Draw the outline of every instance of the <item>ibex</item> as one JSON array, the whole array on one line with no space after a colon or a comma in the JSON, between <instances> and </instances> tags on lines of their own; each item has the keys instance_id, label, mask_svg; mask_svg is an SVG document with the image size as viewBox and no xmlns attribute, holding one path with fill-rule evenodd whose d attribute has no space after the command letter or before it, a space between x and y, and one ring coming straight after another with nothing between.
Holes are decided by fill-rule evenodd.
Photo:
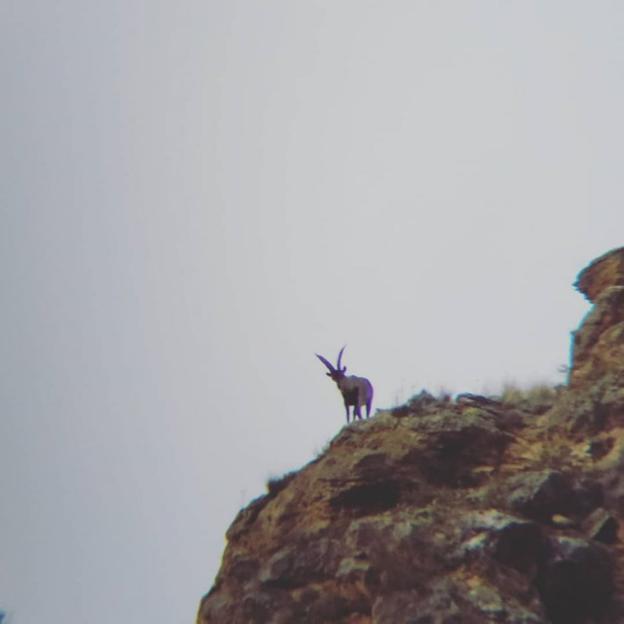
<instances>
[{"instance_id":1,"label":"ibex","mask_svg":"<svg viewBox=\"0 0 624 624\"><path fill-rule=\"evenodd\" d=\"M337 363L335 368L327 359L317 353L316 355L320 360L329 370L327 374L337 385L343 397L346 413L347 424L350 418L349 407L353 405L353 421L356 417L362 420L361 409L361 405L366 405L366 417L370 417L370 412L373 396L373 389L372 385L368 379L352 375L345 376L346 368L341 366L341 359L345 347L342 347L337 358Z\"/></svg>"}]
</instances>

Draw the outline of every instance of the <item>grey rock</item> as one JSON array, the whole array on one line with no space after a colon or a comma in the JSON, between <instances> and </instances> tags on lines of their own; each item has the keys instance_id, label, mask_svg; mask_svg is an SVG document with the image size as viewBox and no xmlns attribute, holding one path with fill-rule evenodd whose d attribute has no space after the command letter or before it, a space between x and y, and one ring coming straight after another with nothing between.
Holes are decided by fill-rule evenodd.
<instances>
[{"instance_id":1,"label":"grey rock","mask_svg":"<svg viewBox=\"0 0 624 624\"><path fill-rule=\"evenodd\" d=\"M510 509L517 513L545 523L552 522L552 518L556 515L572 517L577 516L584 517L602 504L604 499L602 486L598 483L591 480L576 481L573 477L554 470L546 470L526 472L510 479L507 484L509 493L507 502Z\"/></svg>"},{"instance_id":2,"label":"grey rock","mask_svg":"<svg viewBox=\"0 0 624 624\"><path fill-rule=\"evenodd\" d=\"M499 563L526 574L533 572L537 567L545 546L545 542L541 529L536 523L520 518L502 513L495 510L487 510L468 515L463 521L463 542L461 546L461 558L470 555L482 558L491 558Z\"/></svg>"},{"instance_id":3,"label":"grey rock","mask_svg":"<svg viewBox=\"0 0 624 624\"><path fill-rule=\"evenodd\" d=\"M551 470L533 471L521 474L509 480L507 485L510 490L510 494L507 501L509 508L515 512L542 522L548 522L554 514L566 515L569 509L573 491L572 485L566 477L559 472Z\"/></svg>"}]
</instances>

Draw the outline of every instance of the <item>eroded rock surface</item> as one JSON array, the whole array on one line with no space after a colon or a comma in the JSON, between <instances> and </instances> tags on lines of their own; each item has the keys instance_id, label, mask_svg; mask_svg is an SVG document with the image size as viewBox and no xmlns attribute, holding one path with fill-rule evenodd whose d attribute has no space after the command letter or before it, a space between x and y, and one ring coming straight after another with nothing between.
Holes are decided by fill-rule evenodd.
<instances>
[{"instance_id":1,"label":"eroded rock surface","mask_svg":"<svg viewBox=\"0 0 624 624\"><path fill-rule=\"evenodd\" d=\"M599 258L582 271L576 283L577 288L594 304L578 331L574 333L573 350L573 363L570 378L570 387L579 388L592 385L601 380L607 379L611 386L614 380L616 385L621 386L624 379L624 247L611 251Z\"/></svg>"},{"instance_id":2,"label":"eroded rock surface","mask_svg":"<svg viewBox=\"0 0 624 624\"><path fill-rule=\"evenodd\" d=\"M321 456L297 472L271 482L266 493L241 511L227 533L228 543L215 584L199 605L198 624L326 623L361 624L621 624L624 620L624 558L620 528L624 510L624 250L615 250L598 259L580 274L577 287L595 304L575 334L570 385L536 401L527 395L513 401L470 394L440 400L424 392L402 406L344 427Z\"/></svg>"},{"instance_id":3,"label":"eroded rock surface","mask_svg":"<svg viewBox=\"0 0 624 624\"><path fill-rule=\"evenodd\" d=\"M590 302L595 302L600 294L607 288L614 286L624 286L624 248L616 248L604 254L593 261L579 273L575 286Z\"/></svg>"}]
</instances>

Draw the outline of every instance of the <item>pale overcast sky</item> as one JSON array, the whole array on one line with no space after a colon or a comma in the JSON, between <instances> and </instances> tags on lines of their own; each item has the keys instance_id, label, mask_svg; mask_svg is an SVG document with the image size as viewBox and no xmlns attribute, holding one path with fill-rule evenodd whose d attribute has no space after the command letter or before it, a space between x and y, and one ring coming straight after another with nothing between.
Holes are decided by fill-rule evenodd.
<instances>
[{"instance_id":1,"label":"pale overcast sky","mask_svg":"<svg viewBox=\"0 0 624 624\"><path fill-rule=\"evenodd\" d=\"M369 376L376 389L375 407L389 406L421 390L495 391L504 383L561 382L571 332L589 307L570 285L586 262L623 242L624 177L621 172L624 137L624 5L612 1L238 0L5 0L0 3L0 256L2 373L0 377L0 607L12 612L12 624L190 623L218 568L227 527L243 504L262 492L267 477L304 465L344 424L341 401L314 352L333 358L344 343L348 370Z\"/></svg>"}]
</instances>

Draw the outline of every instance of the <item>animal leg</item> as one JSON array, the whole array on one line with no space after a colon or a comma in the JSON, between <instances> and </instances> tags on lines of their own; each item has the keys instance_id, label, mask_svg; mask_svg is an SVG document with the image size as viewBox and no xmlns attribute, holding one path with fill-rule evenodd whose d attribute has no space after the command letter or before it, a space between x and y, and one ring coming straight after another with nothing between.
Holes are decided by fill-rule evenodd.
<instances>
[{"instance_id":1,"label":"animal leg","mask_svg":"<svg viewBox=\"0 0 624 624\"><path fill-rule=\"evenodd\" d=\"M354 410L354 418L355 420L356 415L358 419L362 419L361 410L361 406L359 402L359 401L355 403Z\"/></svg>"}]
</instances>

